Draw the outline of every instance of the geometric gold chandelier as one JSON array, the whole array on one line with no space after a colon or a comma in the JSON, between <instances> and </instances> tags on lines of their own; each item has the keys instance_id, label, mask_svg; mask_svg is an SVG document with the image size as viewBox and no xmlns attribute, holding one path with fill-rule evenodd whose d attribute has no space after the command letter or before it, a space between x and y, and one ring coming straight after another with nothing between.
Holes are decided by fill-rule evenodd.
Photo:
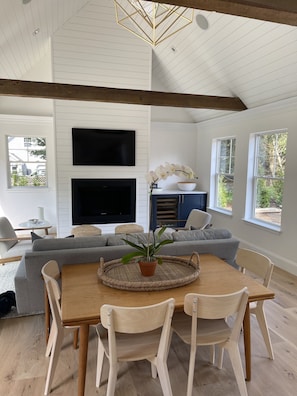
<instances>
[{"instance_id":1,"label":"geometric gold chandelier","mask_svg":"<svg viewBox=\"0 0 297 396\"><path fill-rule=\"evenodd\" d=\"M178 32L182 29L191 24L193 20L194 10L189 8L153 2L141 0L114 0L117 23L132 33L153 46L157 45Z\"/></svg>"}]
</instances>

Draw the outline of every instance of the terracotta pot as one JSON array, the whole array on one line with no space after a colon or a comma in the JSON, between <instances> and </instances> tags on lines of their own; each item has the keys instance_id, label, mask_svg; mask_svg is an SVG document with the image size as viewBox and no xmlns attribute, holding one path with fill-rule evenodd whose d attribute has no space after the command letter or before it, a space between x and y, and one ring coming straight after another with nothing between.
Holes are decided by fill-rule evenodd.
<instances>
[{"instance_id":1,"label":"terracotta pot","mask_svg":"<svg viewBox=\"0 0 297 396\"><path fill-rule=\"evenodd\" d=\"M147 277L152 276L154 275L157 264L158 263L157 260L151 261L150 262L144 261L140 261L142 260L138 261L139 267L142 275Z\"/></svg>"}]
</instances>

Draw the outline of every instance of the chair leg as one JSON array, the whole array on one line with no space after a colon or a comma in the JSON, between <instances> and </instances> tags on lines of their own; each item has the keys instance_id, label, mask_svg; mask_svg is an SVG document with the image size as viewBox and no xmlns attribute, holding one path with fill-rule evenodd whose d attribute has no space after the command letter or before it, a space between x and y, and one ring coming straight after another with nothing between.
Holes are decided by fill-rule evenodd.
<instances>
[{"instance_id":1,"label":"chair leg","mask_svg":"<svg viewBox=\"0 0 297 396\"><path fill-rule=\"evenodd\" d=\"M211 345L210 348L210 360L213 365L214 365L215 361L215 345Z\"/></svg>"},{"instance_id":2,"label":"chair leg","mask_svg":"<svg viewBox=\"0 0 297 396\"><path fill-rule=\"evenodd\" d=\"M48 395L50 393L52 381L54 376L57 364L63 341L64 336L65 335L58 332L52 346L49 365L47 375L44 395Z\"/></svg>"},{"instance_id":3,"label":"chair leg","mask_svg":"<svg viewBox=\"0 0 297 396\"><path fill-rule=\"evenodd\" d=\"M51 327L47 343L46 347L46 351L45 355L46 357L50 356L50 354L52 350L53 344L57 335L57 328L55 324L55 322L53 322Z\"/></svg>"},{"instance_id":4,"label":"chair leg","mask_svg":"<svg viewBox=\"0 0 297 396\"><path fill-rule=\"evenodd\" d=\"M223 348L220 346L218 346L219 351L218 356L217 367L220 369L222 369L223 364L224 348Z\"/></svg>"},{"instance_id":5,"label":"chair leg","mask_svg":"<svg viewBox=\"0 0 297 396\"><path fill-rule=\"evenodd\" d=\"M196 346L191 346L190 356L189 365L188 379L187 388L187 396L192 396L193 385L194 373L195 364L196 350L197 349Z\"/></svg>"},{"instance_id":6,"label":"chair leg","mask_svg":"<svg viewBox=\"0 0 297 396\"><path fill-rule=\"evenodd\" d=\"M101 342L99 338L98 340L98 344L97 361L96 380L96 388L98 388L100 387L102 372L103 367L104 357L105 354L103 345L101 345Z\"/></svg>"},{"instance_id":7,"label":"chair leg","mask_svg":"<svg viewBox=\"0 0 297 396\"><path fill-rule=\"evenodd\" d=\"M151 362L151 372L152 378L156 379L157 377L158 372L157 374L157 368L155 364Z\"/></svg>"},{"instance_id":8,"label":"chair leg","mask_svg":"<svg viewBox=\"0 0 297 396\"><path fill-rule=\"evenodd\" d=\"M158 362L157 369L160 382L163 393L164 396L172 396L172 392L169 375L168 370L166 363L162 362Z\"/></svg>"},{"instance_id":9,"label":"chair leg","mask_svg":"<svg viewBox=\"0 0 297 396\"><path fill-rule=\"evenodd\" d=\"M78 343L79 333L79 329L76 329L73 334L73 348L76 349L78 348Z\"/></svg>"},{"instance_id":10,"label":"chair leg","mask_svg":"<svg viewBox=\"0 0 297 396\"><path fill-rule=\"evenodd\" d=\"M238 344L233 343L228 345L228 350L231 362L236 379L238 386L240 394L240 396L248 396L246 385L245 378L243 370L242 363L238 346Z\"/></svg>"},{"instance_id":11,"label":"chair leg","mask_svg":"<svg viewBox=\"0 0 297 396\"><path fill-rule=\"evenodd\" d=\"M117 363L113 364L110 364L109 374L108 378L107 391L106 396L114 396L117 379L117 372L118 366L117 368Z\"/></svg>"},{"instance_id":12,"label":"chair leg","mask_svg":"<svg viewBox=\"0 0 297 396\"><path fill-rule=\"evenodd\" d=\"M263 337L268 353L270 359L274 361L274 355L272 347L271 340L267 323L264 310L263 304L258 303L257 307L256 308L253 312L256 316Z\"/></svg>"}]
</instances>

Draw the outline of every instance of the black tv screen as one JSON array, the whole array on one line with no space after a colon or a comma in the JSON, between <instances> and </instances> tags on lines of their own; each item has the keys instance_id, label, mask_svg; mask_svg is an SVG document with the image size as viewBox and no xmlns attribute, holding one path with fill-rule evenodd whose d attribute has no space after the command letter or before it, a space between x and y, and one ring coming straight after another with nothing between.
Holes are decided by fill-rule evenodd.
<instances>
[{"instance_id":1,"label":"black tv screen","mask_svg":"<svg viewBox=\"0 0 297 396\"><path fill-rule=\"evenodd\" d=\"M72 128L73 165L90 165L113 166L135 166L135 130L118 130L98 129L76 128Z\"/></svg>"},{"instance_id":2,"label":"black tv screen","mask_svg":"<svg viewBox=\"0 0 297 396\"><path fill-rule=\"evenodd\" d=\"M72 179L72 220L74 225L83 224L96 224L119 223L124 223L135 222L136 198L136 179Z\"/></svg>"}]
</instances>

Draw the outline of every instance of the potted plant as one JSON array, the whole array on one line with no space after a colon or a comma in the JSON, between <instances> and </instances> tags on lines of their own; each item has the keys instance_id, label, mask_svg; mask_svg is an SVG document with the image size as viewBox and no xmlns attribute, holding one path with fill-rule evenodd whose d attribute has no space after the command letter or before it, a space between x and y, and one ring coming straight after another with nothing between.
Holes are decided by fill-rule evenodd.
<instances>
[{"instance_id":1,"label":"potted plant","mask_svg":"<svg viewBox=\"0 0 297 396\"><path fill-rule=\"evenodd\" d=\"M158 232L148 233L147 241L146 243L142 242L133 242L124 238L123 241L132 247L136 249L136 250L127 254L122 257L122 263L126 264L134 258L139 257L138 261L141 273L145 276L151 276L154 274L155 270L157 264L162 264L162 257L156 256L161 247L167 244L173 243L173 240L165 239L161 240L161 236L165 231L167 227L163 227L158 230Z\"/></svg>"}]
</instances>

